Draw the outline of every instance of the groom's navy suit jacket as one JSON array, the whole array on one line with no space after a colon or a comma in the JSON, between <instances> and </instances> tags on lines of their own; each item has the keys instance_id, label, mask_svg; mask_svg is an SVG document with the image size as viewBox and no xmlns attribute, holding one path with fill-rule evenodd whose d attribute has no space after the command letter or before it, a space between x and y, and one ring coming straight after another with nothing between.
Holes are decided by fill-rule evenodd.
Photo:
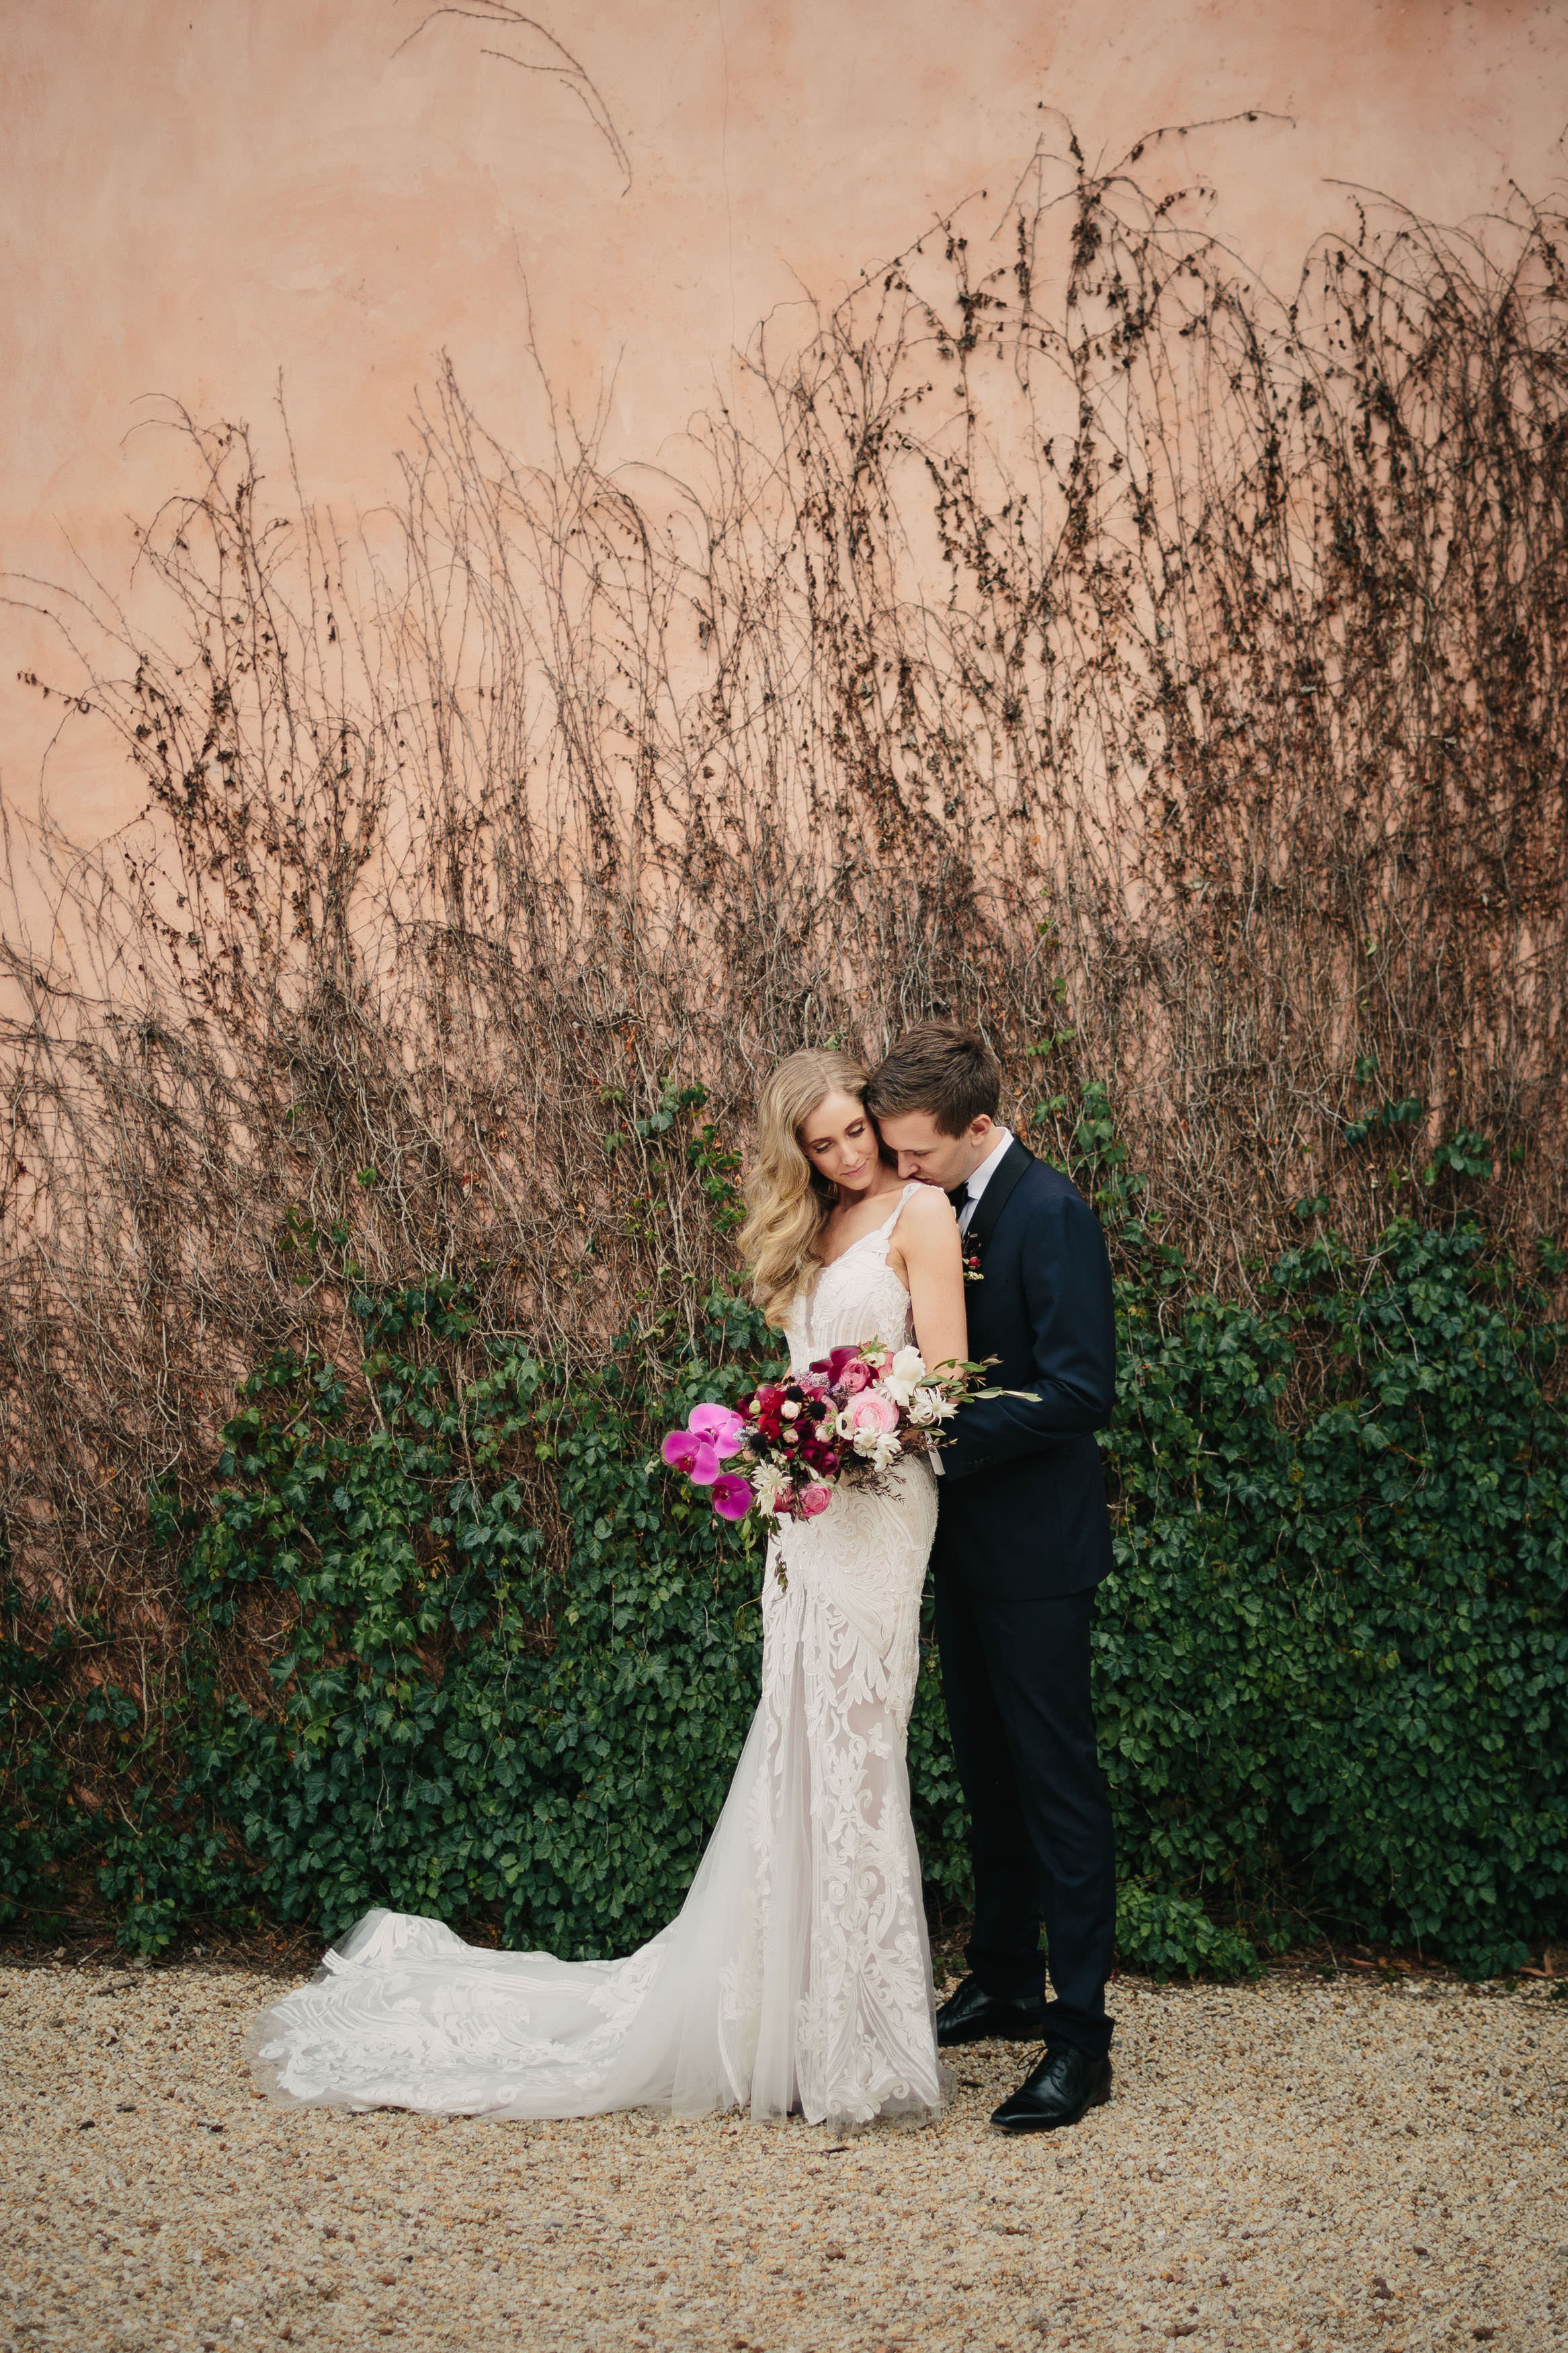
<instances>
[{"instance_id":1,"label":"groom's navy suit jacket","mask_svg":"<svg viewBox=\"0 0 1568 2353\"><path fill-rule=\"evenodd\" d=\"M1115 1397L1115 1333L1111 1274L1104 1240L1094 1212L1068 1178L1015 1142L981 1195L964 1240L965 1254L979 1256L982 1280L966 1288L969 1354L974 1358L996 1357L986 1385L1028 1394L967 1402L949 1427L942 1451L936 1564L952 1568L976 1594L1016 1599L1053 1598L1095 1587L1112 1568L1109 1520L1096 1430L1110 1424Z\"/></svg>"}]
</instances>

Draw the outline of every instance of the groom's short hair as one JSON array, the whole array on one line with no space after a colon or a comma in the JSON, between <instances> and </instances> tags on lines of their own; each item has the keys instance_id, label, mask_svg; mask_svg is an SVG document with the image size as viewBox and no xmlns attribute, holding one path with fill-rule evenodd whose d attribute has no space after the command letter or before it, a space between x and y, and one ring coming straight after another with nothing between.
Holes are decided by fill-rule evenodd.
<instances>
[{"instance_id":1,"label":"groom's short hair","mask_svg":"<svg viewBox=\"0 0 1568 2353\"><path fill-rule=\"evenodd\" d=\"M980 1033L953 1023L935 1021L920 1025L899 1039L871 1075L865 1101L875 1119L928 1111L940 1134L960 1136L980 1114L998 1118L1003 1074L996 1058Z\"/></svg>"}]
</instances>

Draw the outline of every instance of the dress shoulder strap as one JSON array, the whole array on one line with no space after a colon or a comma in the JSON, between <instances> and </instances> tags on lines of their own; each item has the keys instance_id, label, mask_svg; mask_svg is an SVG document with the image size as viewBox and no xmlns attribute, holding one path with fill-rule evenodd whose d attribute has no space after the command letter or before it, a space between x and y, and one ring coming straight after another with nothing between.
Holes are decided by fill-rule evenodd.
<instances>
[{"instance_id":1,"label":"dress shoulder strap","mask_svg":"<svg viewBox=\"0 0 1568 2353\"><path fill-rule=\"evenodd\" d=\"M877 1229L878 1238L890 1237L907 1202L912 1194L921 1189L921 1180L916 1179L905 1184L890 1215L882 1227Z\"/></svg>"}]
</instances>

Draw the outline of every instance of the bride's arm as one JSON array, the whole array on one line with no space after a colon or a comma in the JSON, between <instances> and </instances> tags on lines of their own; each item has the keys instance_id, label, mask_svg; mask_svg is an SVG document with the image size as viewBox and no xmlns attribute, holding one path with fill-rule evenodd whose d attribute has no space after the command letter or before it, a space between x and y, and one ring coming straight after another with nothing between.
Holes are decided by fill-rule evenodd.
<instances>
[{"instance_id":1,"label":"bride's arm","mask_svg":"<svg viewBox=\"0 0 1568 2353\"><path fill-rule=\"evenodd\" d=\"M917 1345L929 1369L968 1357L967 1322L960 1240L956 1218L943 1192L924 1185L908 1198L895 1229L889 1259L910 1290Z\"/></svg>"}]
</instances>

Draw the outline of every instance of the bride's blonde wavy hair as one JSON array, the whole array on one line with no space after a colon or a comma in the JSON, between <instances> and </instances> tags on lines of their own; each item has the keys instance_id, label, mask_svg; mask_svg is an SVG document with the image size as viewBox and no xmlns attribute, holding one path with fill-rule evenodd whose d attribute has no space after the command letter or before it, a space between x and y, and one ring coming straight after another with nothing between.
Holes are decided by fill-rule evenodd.
<instances>
[{"instance_id":1,"label":"bride's blonde wavy hair","mask_svg":"<svg viewBox=\"0 0 1568 2353\"><path fill-rule=\"evenodd\" d=\"M750 1268L752 1294L771 1324L780 1324L793 1301L819 1263L820 1233L837 1200L836 1188L814 1168L799 1140L804 1124L827 1094L838 1091L864 1103L868 1082L868 1069L858 1058L835 1050L803 1050L786 1058L767 1076L760 1093L754 1164L743 1186L749 1212L739 1243Z\"/></svg>"}]
</instances>

